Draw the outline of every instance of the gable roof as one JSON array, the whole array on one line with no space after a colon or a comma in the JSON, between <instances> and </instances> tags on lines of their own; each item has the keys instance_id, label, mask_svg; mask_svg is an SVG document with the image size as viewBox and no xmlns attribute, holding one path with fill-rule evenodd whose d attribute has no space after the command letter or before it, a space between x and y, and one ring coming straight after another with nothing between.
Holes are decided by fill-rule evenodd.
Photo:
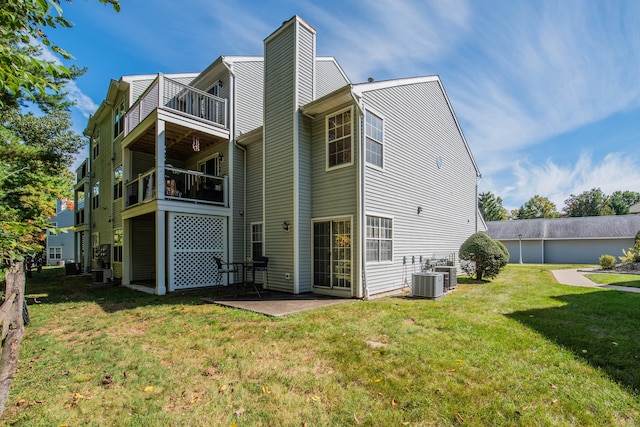
<instances>
[{"instance_id":1,"label":"gable roof","mask_svg":"<svg viewBox=\"0 0 640 427\"><path fill-rule=\"evenodd\" d=\"M518 240L521 235L522 240L580 239L627 238L633 238L640 229L640 215L618 215L616 216L581 217L543 219L496 221L487 222L488 227L487 234L497 240Z\"/></svg>"}]
</instances>

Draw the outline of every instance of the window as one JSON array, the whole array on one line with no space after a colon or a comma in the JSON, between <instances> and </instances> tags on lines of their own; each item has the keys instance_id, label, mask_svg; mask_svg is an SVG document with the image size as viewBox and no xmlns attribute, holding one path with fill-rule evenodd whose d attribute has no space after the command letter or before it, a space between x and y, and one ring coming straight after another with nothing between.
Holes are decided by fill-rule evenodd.
<instances>
[{"instance_id":1,"label":"window","mask_svg":"<svg viewBox=\"0 0 640 427\"><path fill-rule=\"evenodd\" d=\"M114 230L114 236L113 241L114 247L113 262L122 262L123 254L123 228L118 228Z\"/></svg>"},{"instance_id":2,"label":"window","mask_svg":"<svg viewBox=\"0 0 640 427\"><path fill-rule=\"evenodd\" d=\"M348 109L326 119L327 143L327 168L331 168L343 165L347 165L352 163L352 123L351 119L352 115L352 110Z\"/></svg>"},{"instance_id":3,"label":"window","mask_svg":"<svg viewBox=\"0 0 640 427\"><path fill-rule=\"evenodd\" d=\"M217 154L212 157L205 160L205 161L198 163L199 171L205 174L215 176L220 176L220 156L221 155Z\"/></svg>"},{"instance_id":4,"label":"window","mask_svg":"<svg viewBox=\"0 0 640 427\"><path fill-rule=\"evenodd\" d=\"M251 253L253 258L260 257L258 256L263 256L263 230L262 223L256 223L251 225Z\"/></svg>"},{"instance_id":5,"label":"window","mask_svg":"<svg viewBox=\"0 0 640 427\"><path fill-rule=\"evenodd\" d=\"M100 182L98 181L94 184L93 188L92 199L92 208L96 210L99 206L99 198Z\"/></svg>"},{"instance_id":6,"label":"window","mask_svg":"<svg viewBox=\"0 0 640 427\"><path fill-rule=\"evenodd\" d=\"M383 119L368 111L366 113L366 161L370 164L382 168L383 166Z\"/></svg>"},{"instance_id":7,"label":"window","mask_svg":"<svg viewBox=\"0 0 640 427\"><path fill-rule=\"evenodd\" d=\"M100 130L98 129L97 128L92 138L92 159L96 159L99 156L100 152Z\"/></svg>"},{"instance_id":8,"label":"window","mask_svg":"<svg viewBox=\"0 0 640 427\"><path fill-rule=\"evenodd\" d=\"M369 262L373 262L392 261L392 249L393 245L392 234L392 219L388 218L372 216L367 216L366 235L366 260Z\"/></svg>"},{"instance_id":9,"label":"window","mask_svg":"<svg viewBox=\"0 0 640 427\"><path fill-rule=\"evenodd\" d=\"M60 247L49 247L48 258L50 260L60 260L62 257L62 252L61 254L62 248Z\"/></svg>"},{"instance_id":10,"label":"window","mask_svg":"<svg viewBox=\"0 0 640 427\"><path fill-rule=\"evenodd\" d=\"M124 129L124 125L125 107L124 100L114 109L114 138L118 136L122 133Z\"/></svg>"},{"instance_id":11,"label":"window","mask_svg":"<svg viewBox=\"0 0 640 427\"><path fill-rule=\"evenodd\" d=\"M220 81L217 83L206 92L208 93L215 96L220 96L220 94L222 86L222 82Z\"/></svg>"},{"instance_id":12,"label":"window","mask_svg":"<svg viewBox=\"0 0 640 427\"><path fill-rule=\"evenodd\" d=\"M57 234L56 230L55 230L57 227L57 222L51 222L51 229L49 229L49 233L48 231L49 236L53 236Z\"/></svg>"},{"instance_id":13,"label":"window","mask_svg":"<svg viewBox=\"0 0 640 427\"><path fill-rule=\"evenodd\" d=\"M114 171L114 183L113 196L114 200L116 200L122 197L123 187L122 179L123 177L123 170L122 165L119 165Z\"/></svg>"}]
</instances>

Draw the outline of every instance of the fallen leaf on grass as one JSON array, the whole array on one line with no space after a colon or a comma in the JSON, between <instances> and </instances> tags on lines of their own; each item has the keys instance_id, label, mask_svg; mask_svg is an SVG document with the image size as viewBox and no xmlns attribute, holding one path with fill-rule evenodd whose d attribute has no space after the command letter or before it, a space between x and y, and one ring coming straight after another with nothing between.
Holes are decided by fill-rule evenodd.
<instances>
[{"instance_id":1,"label":"fallen leaf on grass","mask_svg":"<svg viewBox=\"0 0 640 427\"><path fill-rule=\"evenodd\" d=\"M381 379L380 378L376 378L375 380L374 378L374 382L377 382L375 383L380 382L381 382Z\"/></svg>"},{"instance_id":2,"label":"fallen leaf on grass","mask_svg":"<svg viewBox=\"0 0 640 427\"><path fill-rule=\"evenodd\" d=\"M456 415L455 416L458 421L462 423L464 422L464 419L460 413L456 413Z\"/></svg>"},{"instance_id":3,"label":"fallen leaf on grass","mask_svg":"<svg viewBox=\"0 0 640 427\"><path fill-rule=\"evenodd\" d=\"M356 423L356 424L360 424L361 421L358 419L357 414L354 413L354 419Z\"/></svg>"},{"instance_id":4,"label":"fallen leaf on grass","mask_svg":"<svg viewBox=\"0 0 640 427\"><path fill-rule=\"evenodd\" d=\"M153 391L154 390L154 386L148 386L144 388L144 392L147 392L148 393Z\"/></svg>"},{"instance_id":5,"label":"fallen leaf on grass","mask_svg":"<svg viewBox=\"0 0 640 427\"><path fill-rule=\"evenodd\" d=\"M105 375L105 376L102 380L102 384L106 386L107 385L111 384L113 382L114 378L112 375Z\"/></svg>"},{"instance_id":6,"label":"fallen leaf on grass","mask_svg":"<svg viewBox=\"0 0 640 427\"><path fill-rule=\"evenodd\" d=\"M220 386L219 391L220 392L224 392L227 388L228 387L227 384L224 384Z\"/></svg>"},{"instance_id":7,"label":"fallen leaf on grass","mask_svg":"<svg viewBox=\"0 0 640 427\"><path fill-rule=\"evenodd\" d=\"M452 373L456 371L456 369L448 369L447 372Z\"/></svg>"},{"instance_id":8,"label":"fallen leaf on grass","mask_svg":"<svg viewBox=\"0 0 640 427\"><path fill-rule=\"evenodd\" d=\"M267 394L270 393L269 387L265 385L263 385L262 390L263 394Z\"/></svg>"},{"instance_id":9,"label":"fallen leaf on grass","mask_svg":"<svg viewBox=\"0 0 640 427\"><path fill-rule=\"evenodd\" d=\"M234 414L236 417L240 417L245 411L245 409L241 407L242 408L240 408L234 412Z\"/></svg>"},{"instance_id":10,"label":"fallen leaf on grass","mask_svg":"<svg viewBox=\"0 0 640 427\"><path fill-rule=\"evenodd\" d=\"M612 342L612 345L616 346L620 345L616 342Z\"/></svg>"},{"instance_id":11,"label":"fallen leaf on grass","mask_svg":"<svg viewBox=\"0 0 640 427\"><path fill-rule=\"evenodd\" d=\"M553 404L557 404L558 403L558 399L553 399L551 403Z\"/></svg>"},{"instance_id":12,"label":"fallen leaf on grass","mask_svg":"<svg viewBox=\"0 0 640 427\"><path fill-rule=\"evenodd\" d=\"M398 403L396 399L394 397L391 402L391 405L395 407L396 405L397 407Z\"/></svg>"},{"instance_id":13,"label":"fallen leaf on grass","mask_svg":"<svg viewBox=\"0 0 640 427\"><path fill-rule=\"evenodd\" d=\"M191 400L191 404L195 404L199 399L199 397L198 396L194 396Z\"/></svg>"},{"instance_id":14,"label":"fallen leaf on grass","mask_svg":"<svg viewBox=\"0 0 640 427\"><path fill-rule=\"evenodd\" d=\"M207 370L202 372L201 374L204 376L213 376L217 373L216 372L215 368L211 368Z\"/></svg>"},{"instance_id":15,"label":"fallen leaf on grass","mask_svg":"<svg viewBox=\"0 0 640 427\"><path fill-rule=\"evenodd\" d=\"M549 382L549 386L553 389L556 390L557 388L554 384Z\"/></svg>"}]
</instances>

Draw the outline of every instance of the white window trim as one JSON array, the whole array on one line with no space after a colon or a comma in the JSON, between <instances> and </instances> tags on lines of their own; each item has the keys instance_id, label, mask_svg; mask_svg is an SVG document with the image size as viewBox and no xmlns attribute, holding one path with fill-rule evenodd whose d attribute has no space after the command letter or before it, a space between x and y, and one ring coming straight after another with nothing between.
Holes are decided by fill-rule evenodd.
<instances>
[{"instance_id":1,"label":"white window trim","mask_svg":"<svg viewBox=\"0 0 640 427\"><path fill-rule=\"evenodd\" d=\"M365 109L364 128L363 126L364 136L364 144L365 142L364 153L365 157L364 162L366 166L372 169L380 171L384 171L385 167L385 133L386 121L385 117L374 109L368 107ZM382 141L378 141L372 138L371 139L375 142L379 142L382 146L382 167L368 162L366 159L367 155L367 137L368 139L366 128L367 124L366 119L366 113L370 113L376 116L382 120Z\"/></svg>"},{"instance_id":2,"label":"white window trim","mask_svg":"<svg viewBox=\"0 0 640 427\"><path fill-rule=\"evenodd\" d=\"M122 129L121 133L115 134L115 131L112 139L115 139L123 135L124 135L124 118L126 115L126 110L125 99L122 99L118 102L113 110L112 131L112 133L115 128L115 126L119 120L117 120L119 111L122 113L121 120L123 120Z\"/></svg>"},{"instance_id":3,"label":"white window trim","mask_svg":"<svg viewBox=\"0 0 640 427\"><path fill-rule=\"evenodd\" d=\"M264 256L264 228L263 223L264 222L260 221L258 222L254 222L250 223L250 232L251 236L250 241L250 252L252 260L255 256L253 253L253 246L257 241L253 241L254 234L253 229L254 225L258 225L262 226L261 232L262 240L259 242L263 245L262 246L263 251L262 256Z\"/></svg>"},{"instance_id":4,"label":"white window trim","mask_svg":"<svg viewBox=\"0 0 640 427\"><path fill-rule=\"evenodd\" d=\"M100 153L100 130L98 127L94 133L91 139L91 159L94 160L98 158ZM97 153L96 151L97 148Z\"/></svg>"},{"instance_id":5,"label":"white window trim","mask_svg":"<svg viewBox=\"0 0 640 427\"><path fill-rule=\"evenodd\" d=\"M395 234L395 217L390 215L377 213L373 212L366 212L364 220L365 222L365 233L364 237L365 255L365 263L368 265L386 265L393 264L394 260L395 250L395 241L396 243ZM366 233L366 220L368 216L389 219L392 221L392 239L391 237L392 244L392 249L391 260L379 261L371 261L367 259L366 254L366 243L368 239Z\"/></svg>"},{"instance_id":6,"label":"white window trim","mask_svg":"<svg viewBox=\"0 0 640 427\"><path fill-rule=\"evenodd\" d=\"M353 107L351 106L330 113L325 116L325 130L324 134L325 154L325 171L332 171L351 166L354 164L354 152L355 138L356 136L355 131L354 120ZM349 162L334 166L329 166L329 128L328 126L329 118L336 116L345 112L346 111L350 111L351 123L351 161Z\"/></svg>"},{"instance_id":7,"label":"white window trim","mask_svg":"<svg viewBox=\"0 0 640 427\"><path fill-rule=\"evenodd\" d=\"M49 230L47 234L49 236L54 236L58 234L53 230ZM52 228L54 229L58 227L58 226L57 222L50 222Z\"/></svg>"},{"instance_id":8,"label":"white window trim","mask_svg":"<svg viewBox=\"0 0 640 427\"><path fill-rule=\"evenodd\" d=\"M327 289L335 290L339 292L346 291L346 288L329 287L315 285L313 277L315 272L314 267L314 261L313 257L314 253L314 224L318 222L337 221L349 221L351 225L351 257L349 261L351 262L351 292L354 292L354 286L358 286L355 282L355 276L354 259L356 250L354 244L354 234L355 232L353 222L353 215L344 215L342 216L335 216L312 218L311 223L311 237L310 241L311 267L311 276L312 288Z\"/></svg>"},{"instance_id":9,"label":"white window trim","mask_svg":"<svg viewBox=\"0 0 640 427\"><path fill-rule=\"evenodd\" d=\"M51 259L58 260L62 260L62 247L60 246L50 246L48 249L47 258L49 260L53 260ZM51 254L52 250L56 250L57 248L59 257L51 257Z\"/></svg>"}]
</instances>

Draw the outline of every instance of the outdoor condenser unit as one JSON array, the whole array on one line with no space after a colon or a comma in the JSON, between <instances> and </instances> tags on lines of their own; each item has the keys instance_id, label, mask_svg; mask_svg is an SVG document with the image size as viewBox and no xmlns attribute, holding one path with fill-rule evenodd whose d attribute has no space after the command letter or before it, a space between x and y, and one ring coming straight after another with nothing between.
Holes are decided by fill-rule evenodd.
<instances>
[{"instance_id":1,"label":"outdoor condenser unit","mask_svg":"<svg viewBox=\"0 0 640 427\"><path fill-rule=\"evenodd\" d=\"M426 272L424 273L416 273L412 275L412 292L413 296L436 299L442 297L444 293L443 274L439 273Z\"/></svg>"}]
</instances>

